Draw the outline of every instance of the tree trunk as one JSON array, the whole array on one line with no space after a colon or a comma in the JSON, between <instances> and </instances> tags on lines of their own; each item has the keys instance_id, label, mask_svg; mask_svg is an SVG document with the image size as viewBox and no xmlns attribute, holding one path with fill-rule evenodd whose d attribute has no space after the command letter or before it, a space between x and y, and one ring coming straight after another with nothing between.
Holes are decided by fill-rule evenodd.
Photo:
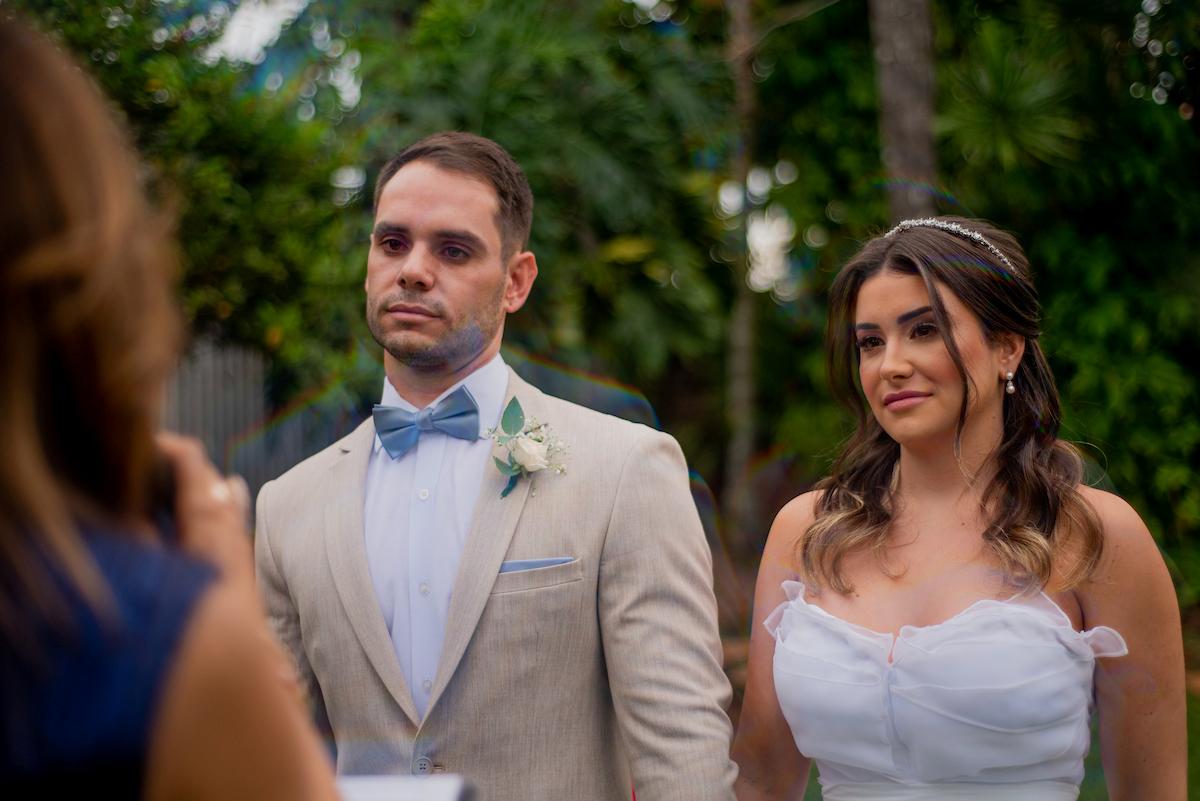
<instances>
[{"instance_id":1,"label":"tree trunk","mask_svg":"<svg viewBox=\"0 0 1200 801\"><path fill-rule=\"evenodd\" d=\"M933 215L937 212L934 197L936 168L933 134L934 92L934 71L932 45L932 22L929 0L869 0L870 21L876 71L883 165L889 184L889 207L892 221Z\"/></svg>"},{"instance_id":2,"label":"tree trunk","mask_svg":"<svg viewBox=\"0 0 1200 801\"><path fill-rule=\"evenodd\" d=\"M757 501L749 474L749 466L754 451L756 432L756 400L755 353L757 296L747 283L744 271L739 271L730 318L727 357L727 394L726 413L730 428L730 436L726 453L726 478L723 495L723 502L729 534L733 545L741 553L753 551L756 543L760 544L765 531L757 531L761 526Z\"/></svg>"},{"instance_id":3,"label":"tree trunk","mask_svg":"<svg viewBox=\"0 0 1200 801\"><path fill-rule=\"evenodd\" d=\"M727 540L737 552L745 552L757 538L757 506L749 480L748 469L753 452L756 432L755 385L755 360L756 296L747 283L748 267L748 251L745 240L745 223L747 209L743 209L739 232L740 242L734 267L734 299L730 317L727 356L726 417L730 431L725 460L722 499ZM755 46L755 35L750 0L727 0L729 19L727 54L735 91L735 107L738 141L731 166L731 179L744 187L752 160L755 131L756 90L751 67Z\"/></svg>"}]
</instances>

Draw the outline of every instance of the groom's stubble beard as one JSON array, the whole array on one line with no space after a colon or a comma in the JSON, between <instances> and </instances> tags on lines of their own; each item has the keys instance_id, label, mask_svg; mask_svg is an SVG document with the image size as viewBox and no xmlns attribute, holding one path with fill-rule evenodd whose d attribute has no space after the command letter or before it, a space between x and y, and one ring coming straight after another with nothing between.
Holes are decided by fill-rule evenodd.
<instances>
[{"instance_id":1,"label":"groom's stubble beard","mask_svg":"<svg viewBox=\"0 0 1200 801\"><path fill-rule=\"evenodd\" d=\"M492 296L452 325L439 339L431 342L421 340L404 331L386 332L382 323L389 307L398 303L404 303L424 306L445 321L448 310L445 305L426 298L419 292L396 291L381 298L373 305L368 297L367 323L372 335L378 344L398 362L415 371L425 373L439 373L457 369L468 363L486 348L502 325L505 314L502 304L505 286L505 281L501 280Z\"/></svg>"}]
</instances>

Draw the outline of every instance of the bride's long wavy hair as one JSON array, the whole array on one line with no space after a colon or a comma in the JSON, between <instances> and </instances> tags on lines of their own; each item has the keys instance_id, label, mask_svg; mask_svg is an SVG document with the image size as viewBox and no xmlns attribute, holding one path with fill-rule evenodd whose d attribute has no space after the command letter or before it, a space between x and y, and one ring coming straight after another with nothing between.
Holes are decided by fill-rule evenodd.
<instances>
[{"instance_id":1,"label":"bride's long wavy hair","mask_svg":"<svg viewBox=\"0 0 1200 801\"><path fill-rule=\"evenodd\" d=\"M1014 237L981 220L940 217L981 234L1005 255L1009 266L975 240L933 227L914 227L869 241L841 270L831 286L827 335L828 372L833 393L856 417L858 427L834 462L831 474L820 482L815 520L799 543L797 557L806 579L844 594L852 589L842 573L844 558L852 552L874 551L886 571L886 549L894 506L894 475L901 448L877 422L861 391L858 376L859 356L853 329L857 294L865 281L884 270L920 277L926 286L940 335L962 381L963 397L958 416L954 446L958 455L973 387L940 292L950 291L978 318L989 341L1004 333L1025 338L1025 351L1014 378L1017 391L1004 399L1002 440L992 455L995 470L981 497L987 523L983 539L995 553L1009 581L1025 590L1045 587L1055 567L1067 587L1091 575L1099 559L1103 541L1097 514L1077 490L1083 475L1082 457L1072 445L1057 438L1061 419L1059 396L1040 344L1040 306L1027 258Z\"/></svg>"}]
</instances>

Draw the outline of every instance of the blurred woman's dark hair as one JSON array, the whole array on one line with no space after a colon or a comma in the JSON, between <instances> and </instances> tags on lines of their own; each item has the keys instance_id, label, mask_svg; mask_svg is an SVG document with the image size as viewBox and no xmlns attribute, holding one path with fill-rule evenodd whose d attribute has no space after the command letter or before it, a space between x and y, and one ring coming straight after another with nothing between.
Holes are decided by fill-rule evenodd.
<instances>
[{"instance_id":1,"label":"blurred woman's dark hair","mask_svg":"<svg viewBox=\"0 0 1200 801\"><path fill-rule=\"evenodd\" d=\"M1084 474L1081 456L1072 445L1057 438L1061 419L1059 394L1039 341L1041 309L1026 255L1014 237L984 221L942 216L938 221L979 233L1005 256L1007 264L985 246L967 236L921 224L871 239L839 272L830 289L827 352L830 381L835 397L856 416L857 428L835 462L830 476L821 481L815 521L797 549L800 565L810 579L846 593L850 589L840 574L843 556L857 550L870 550L883 557L893 510L894 475L900 447L877 422L859 389L857 348L853 332L858 291L866 280L885 270L920 277L926 286L940 335L962 379L963 397L957 423L955 449L958 454L972 388L941 293L951 291L978 319L990 343L1003 333L1024 337L1025 350L1014 377L1017 392L1004 398L1002 439L993 455L995 469L982 495L988 525L983 535L1012 583L1028 589L1044 587L1057 565L1067 586L1091 575L1100 557L1103 536L1096 513L1077 490Z\"/></svg>"},{"instance_id":2,"label":"blurred woman's dark hair","mask_svg":"<svg viewBox=\"0 0 1200 801\"><path fill-rule=\"evenodd\" d=\"M144 516L156 455L153 439L165 381L176 360L182 329L172 294L176 259L168 216L152 210L140 183L138 161L119 122L92 81L46 39L0 12L0 177L4 190L0 195L0 439L7 453L0 461L0 638L10 644L27 643L30 628L64 616L63 582L95 604L104 604L108 594L82 542L80 527L90 522L130 524Z\"/></svg>"}]
</instances>

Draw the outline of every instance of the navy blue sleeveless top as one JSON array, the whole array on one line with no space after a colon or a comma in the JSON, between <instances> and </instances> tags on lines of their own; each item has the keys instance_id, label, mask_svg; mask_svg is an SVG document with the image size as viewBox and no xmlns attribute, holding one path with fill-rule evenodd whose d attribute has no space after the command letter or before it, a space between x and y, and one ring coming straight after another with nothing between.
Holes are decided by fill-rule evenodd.
<instances>
[{"instance_id":1,"label":"navy blue sleeveless top","mask_svg":"<svg viewBox=\"0 0 1200 801\"><path fill-rule=\"evenodd\" d=\"M0 798L51 797L79 789L113 798L139 798L142 793L147 748L163 686L195 605L217 575L214 568L175 551L117 534L89 531L84 538L115 601L115 615L101 618L76 594L68 592L74 630L64 633L45 627L35 643L36 661L11 653L0 653Z\"/></svg>"}]
</instances>

